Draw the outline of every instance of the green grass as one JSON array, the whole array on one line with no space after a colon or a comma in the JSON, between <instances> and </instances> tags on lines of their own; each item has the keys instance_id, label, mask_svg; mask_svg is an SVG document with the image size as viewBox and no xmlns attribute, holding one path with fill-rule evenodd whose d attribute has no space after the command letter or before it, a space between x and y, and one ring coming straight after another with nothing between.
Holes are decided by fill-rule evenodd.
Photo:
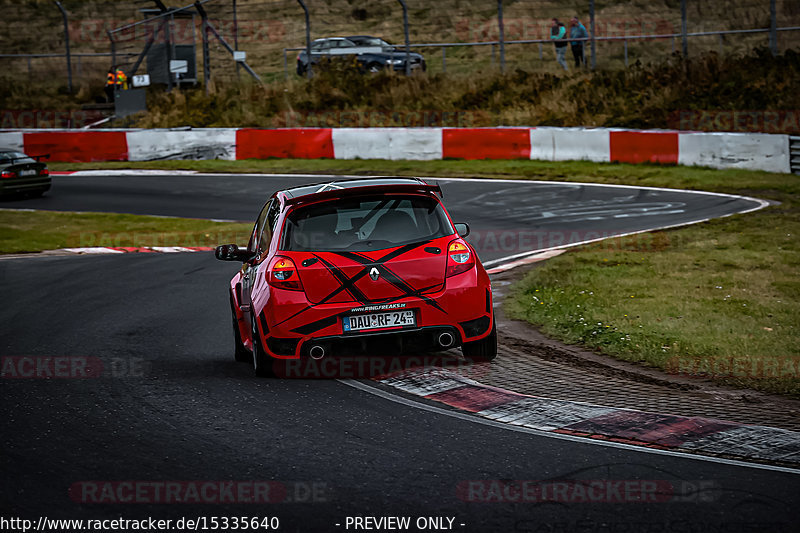
<instances>
[{"instance_id":1,"label":"green grass","mask_svg":"<svg viewBox=\"0 0 800 533\"><path fill-rule=\"evenodd\" d=\"M515 286L505 305L510 315L540 326L543 333L566 342L582 345L619 358L676 373L707 378L730 384L800 397L800 283L797 276L800 266L800 209L796 195L780 195L784 203L752 214L720 219L683 229L610 240L572 250L529 271Z\"/></svg>"},{"instance_id":2,"label":"green grass","mask_svg":"<svg viewBox=\"0 0 800 533\"><path fill-rule=\"evenodd\" d=\"M22 211L2 209L0 213L0 253L21 253L72 247L107 246L112 247L153 246L215 246L228 243L246 244L253 225L248 223L211 222L203 220L103 213L70 213L46 211Z\"/></svg>"}]
</instances>

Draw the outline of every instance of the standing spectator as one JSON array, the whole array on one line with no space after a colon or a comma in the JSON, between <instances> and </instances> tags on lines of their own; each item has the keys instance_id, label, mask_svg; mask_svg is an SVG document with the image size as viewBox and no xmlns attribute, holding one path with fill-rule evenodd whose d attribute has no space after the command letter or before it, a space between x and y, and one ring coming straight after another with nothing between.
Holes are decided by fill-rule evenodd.
<instances>
[{"instance_id":1,"label":"standing spectator","mask_svg":"<svg viewBox=\"0 0 800 533\"><path fill-rule=\"evenodd\" d=\"M584 53L586 41L574 40L570 42L571 48L574 58L576 68L579 68L585 64L585 58ZM582 25L576 16L571 19L570 39L584 39L588 37L587 31L584 25Z\"/></svg>"},{"instance_id":2,"label":"standing spectator","mask_svg":"<svg viewBox=\"0 0 800 533\"><path fill-rule=\"evenodd\" d=\"M116 80L116 74L115 76L116 67L112 66L108 71L107 78L104 89L106 96L106 102L110 103L114 102L114 96Z\"/></svg>"},{"instance_id":3,"label":"standing spectator","mask_svg":"<svg viewBox=\"0 0 800 533\"><path fill-rule=\"evenodd\" d=\"M559 22L557 18L553 18L551 28L551 39L555 41L555 49L557 62L566 70L568 70L568 66L565 57L567 43L566 36L566 30L563 23Z\"/></svg>"},{"instance_id":4,"label":"standing spectator","mask_svg":"<svg viewBox=\"0 0 800 533\"><path fill-rule=\"evenodd\" d=\"M109 69L105 86L105 91L108 103L114 102L114 91L126 89L128 88L127 77L123 70L119 69L115 66L113 66Z\"/></svg>"}]
</instances>

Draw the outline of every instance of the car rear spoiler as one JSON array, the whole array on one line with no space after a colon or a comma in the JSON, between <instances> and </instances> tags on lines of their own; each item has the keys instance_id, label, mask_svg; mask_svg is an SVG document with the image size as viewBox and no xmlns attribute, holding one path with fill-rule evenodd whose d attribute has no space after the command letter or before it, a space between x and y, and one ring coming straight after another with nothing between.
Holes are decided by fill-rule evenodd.
<instances>
[{"instance_id":1,"label":"car rear spoiler","mask_svg":"<svg viewBox=\"0 0 800 533\"><path fill-rule=\"evenodd\" d=\"M436 194L443 199L443 194L438 184L433 185L420 181L419 183L399 184L390 184L368 185L353 187L336 187L334 182L331 188L295 197L283 196L283 200L286 205L291 205L315 201L325 199L346 197L377 193L431 193Z\"/></svg>"}]
</instances>

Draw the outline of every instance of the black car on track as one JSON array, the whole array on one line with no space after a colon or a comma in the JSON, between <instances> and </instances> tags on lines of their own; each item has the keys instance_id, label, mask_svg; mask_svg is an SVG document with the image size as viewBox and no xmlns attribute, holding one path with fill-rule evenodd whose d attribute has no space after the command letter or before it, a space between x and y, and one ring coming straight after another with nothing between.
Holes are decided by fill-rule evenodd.
<instances>
[{"instance_id":1,"label":"black car on track","mask_svg":"<svg viewBox=\"0 0 800 533\"><path fill-rule=\"evenodd\" d=\"M51 177L46 164L38 159L48 156L30 156L14 149L0 147L0 195L21 193L40 196L51 188Z\"/></svg>"},{"instance_id":2,"label":"black car on track","mask_svg":"<svg viewBox=\"0 0 800 533\"><path fill-rule=\"evenodd\" d=\"M404 50L399 49L380 38L363 35L339 37L317 39L311 43L311 64L317 64L322 58L333 58L345 56L354 56L361 72L378 72L385 69L390 69L400 72L404 72L406 67L406 54ZM419 70L426 71L426 64L424 58L420 53L410 52L408 57L411 71ZM308 68L309 61L305 49L298 54L296 72L300 75L304 75Z\"/></svg>"}]
</instances>

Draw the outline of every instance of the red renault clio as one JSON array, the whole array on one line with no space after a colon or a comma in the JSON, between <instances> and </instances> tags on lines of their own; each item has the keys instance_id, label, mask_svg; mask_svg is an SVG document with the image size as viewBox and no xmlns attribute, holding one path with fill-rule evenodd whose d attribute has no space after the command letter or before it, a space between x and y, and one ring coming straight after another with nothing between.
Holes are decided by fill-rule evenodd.
<instances>
[{"instance_id":1,"label":"red renault clio","mask_svg":"<svg viewBox=\"0 0 800 533\"><path fill-rule=\"evenodd\" d=\"M470 233L467 224L454 224L441 202L441 188L415 178L374 178L342 180L287 189L274 193L260 213L245 251L230 243L216 248L217 259L242 262L242 267L229 283L237 361L252 361L257 375L271 375L273 361L311 357L393 355L443 350L459 346L467 359L486 361L496 358L497 346L490 281L473 248L463 239Z\"/></svg>"}]
</instances>

